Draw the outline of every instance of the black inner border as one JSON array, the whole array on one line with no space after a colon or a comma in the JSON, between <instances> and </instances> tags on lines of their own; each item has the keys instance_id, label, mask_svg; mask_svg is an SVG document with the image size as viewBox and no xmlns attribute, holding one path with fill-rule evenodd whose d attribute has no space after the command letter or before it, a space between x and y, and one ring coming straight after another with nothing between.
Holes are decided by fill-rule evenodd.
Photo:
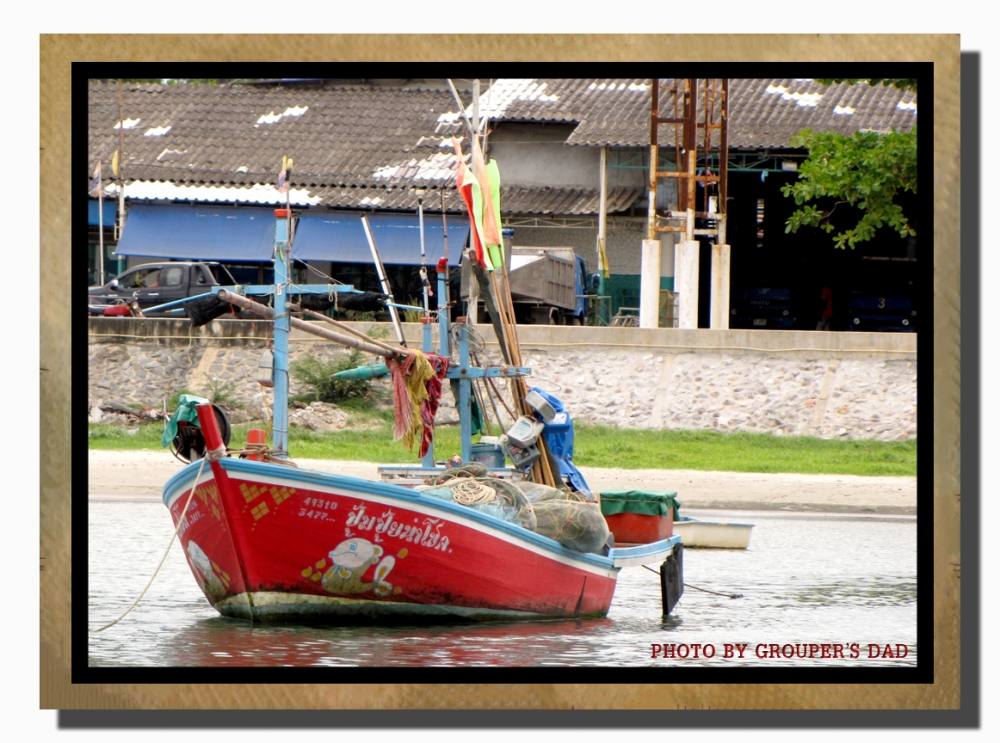
<instances>
[{"instance_id":1,"label":"black inner border","mask_svg":"<svg viewBox=\"0 0 1000 743\"><path fill-rule=\"evenodd\" d=\"M88 596L87 319L81 311L72 315L72 576L71 679L73 684L109 683L556 683L677 684L681 683L882 684L932 683L934 679L933 556L933 277L933 63L778 62L480 63L213 63L209 62L135 63L73 62L71 80L72 264L78 266L87 261L87 205L82 186L88 182L87 84L89 79L138 78L270 78L293 77L365 78L450 77L473 78L524 77L665 78L680 77L777 78L916 78L920 103L918 138L918 196L922 214L921 255L917 304L922 329L917 337L917 511L917 666L904 667L593 667L415 668L399 667L305 668L211 667L89 667L88 662ZM87 288L84 271L73 273L71 307L82 307Z\"/></svg>"}]
</instances>

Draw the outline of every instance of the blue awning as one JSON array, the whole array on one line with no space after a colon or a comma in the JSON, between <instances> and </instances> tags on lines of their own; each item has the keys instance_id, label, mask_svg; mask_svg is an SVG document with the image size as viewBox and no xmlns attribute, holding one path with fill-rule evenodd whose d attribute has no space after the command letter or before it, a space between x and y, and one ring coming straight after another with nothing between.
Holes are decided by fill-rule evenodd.
<instances>
[{"instance_id":1,"label":"blue awning","mask_svg":"<svg viewBox=\"0 0 1000 743\"><path fill-rule=\"evenodd\" d=\"M372 263L371 253L358 212L314 212L301 215L296 231L293 248L293 257L300 260L318 260L345 263ZM377 248L384 265L417 265L421 264L419 219L416 215L375 214L368 217ZM434 265L444 254L444 231L440 215L424 215L424 241L428 265ZM469 234L468 219L448 216L448 256L450 265L457 265Z\"/></svg>"},{"instance_id":2,"label":"blue awning","mask_svg":"<svg viewBox=\"0 0 1000 743\"><path fill-rule=\"evenodd\" d=\"M230 261L237 262L271 262L273 253L275 217L272 208L242 207L209 207L178 205L131 204L127 210L125 225L116 252L120 256L143 256L169 259Z\"/></svg>"},{"instance_id":3,"label":"blue awning","mask_svg":"<svg viewBox=\"0 0 1000 743\"><path fill-rule=\"evenodd\" d=\"M103 200L103 229L112 229L115 223L117 205L115 201L110 199ZM88 225L97 227L100 226L99 216L102 210L99 207L99 201L91 198L88 202Z\"/></svg>"}]
</instances>

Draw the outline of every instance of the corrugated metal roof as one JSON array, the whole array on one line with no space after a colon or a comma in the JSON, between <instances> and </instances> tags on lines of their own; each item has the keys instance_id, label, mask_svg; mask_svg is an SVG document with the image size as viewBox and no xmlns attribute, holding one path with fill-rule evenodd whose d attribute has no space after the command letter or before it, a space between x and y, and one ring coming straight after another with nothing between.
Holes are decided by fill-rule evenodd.
<instances>
[{"instance_id":1,"label":"corrugated metal roof","mask_svg":"<svg viewBox=\"0 0 1000 743\"><path fill-rule=\"evenodd\" d=\"M123 122L119 123L116 84L92 81L89 87L88 114L90 171L100 159L108 180L110 159L122 131L125 140L123 170L131 198L270 204L282 202L273 187L282 155L294 156L293 204L349 208L416 209L415 187L445 192L447 211L461 211L453 186L454 159L449 138L465 134L462 115L449 91L418 85L376 85L240 86L123 84ZM733 80L730 84L730 148L735 149L783 148L803 128L837 131L908 129L916 122L915 94L889 87L839 84L827 87L806 79ZM496 122L548 122L574 125L566 143L589 146L642 147L648 145L649 81L638 79L503 79L495 81L480 98L481 112ZM505 211L527 214L591 214L597 211L597 189L545 188L505 183L502 194ZM614 190L609 201L609 212L625 211L642 195L642 189ZM424 205L439 209L440 197L428 193Z\"/></svg>"},{"instance_id":2,"label":"corrugated metal roof","mask_svg":"<svg viewBox=\"0 0 1000 743\"><path fill-rule=\"evenodd\" d=\"M914 93L886 86L841 83L825 86L810 79L730 79L730 148L735 149L753 149L761 147L788 147L793 136L802 129L811 128L848 134L865 129L884 130L909 130L915 123L915 109L909 106L915 99ZM482 97L487 103L486 113L498 121L522 121L576 123L577 127L566 141L570 144L596 146L644 146L649 144L650 80L521 79L497 81ZM672 107L671 81L664 79L661 83L661 111L668 112Z\"/></svg>"},{"instance_id":3,"label":"corrugated metal roof","mask_svg":"<svg viewBox=\"0 0 1000 743\"><path fill-rule=\"evenodd\" d=\"M216 184L274 183L283 154L295 157L294 177L296 185L429 185L451 180L451 154L434 135L440 116L456 106L449 94L438 91L358 86L326 87L275 87L131 84L123 86L125 174L128 178ZM89 87L89 145L91 166L99 159L107 164L118 143L116 85L94 82Z\"/></svg>"}]
</instances>

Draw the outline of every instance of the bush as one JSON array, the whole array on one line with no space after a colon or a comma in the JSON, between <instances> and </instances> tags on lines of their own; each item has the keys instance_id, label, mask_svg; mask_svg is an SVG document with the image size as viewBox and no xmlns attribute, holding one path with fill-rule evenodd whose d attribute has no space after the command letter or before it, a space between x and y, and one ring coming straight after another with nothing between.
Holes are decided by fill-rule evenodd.
<instances>
[{"instance_id":1,"label":"bush","mask_svg":"<svg viewBox=\"0 0 1000 743\"><path fill-rule=\"evenodd\" d=\"M370 380L348 380L334 378L335 373L363 365L365 361L362 354L355 350L332 361L325 361L310 355L292 363L291 369L297 381L308 389L307 394L294 396L296 400L318 401L334 403L349 399L368 397L371 391Z\"/></svg>"},{"instance_id":2,"label":"bush","mask_svg":"<svg viewBox=\"0 0 1000 743\"><path fill-rule=\"evenodd\" d=\"M196 392L183 388L173 393L167 400L166 405L166 411L168 416L174 414L172 413L178 409L181 395L193 395L201 397L206 397L202 392Z\"/></svg>"},{"instance_id":3,"label":"bush","mask_svg":"<svg viewBox=\"0 0 1000 743\"><path fill-rule=\"evenodd\" d=\"M237 409L242 409L244 406L237 396L236 383L232 381L222 381L216 380L210 382L208 394L204 395L214 404L224 409L230 410Z\"/></svg>"},{"instance_id":4,"label":"bush","mask_svg":"<svg viewBox=\"0 0 1000 743\"><path fill-rule=\"evenodd\" d=\"M208 390L201 390L195 391L184 388L173 393L167 400L167 414L171 415L178 408L180 396L186 394L205 398L214 404L226 410L241 409L245 405L238 399L236 389L236 382L215 380L210 382Z\"/></svg>"}]
</instances>

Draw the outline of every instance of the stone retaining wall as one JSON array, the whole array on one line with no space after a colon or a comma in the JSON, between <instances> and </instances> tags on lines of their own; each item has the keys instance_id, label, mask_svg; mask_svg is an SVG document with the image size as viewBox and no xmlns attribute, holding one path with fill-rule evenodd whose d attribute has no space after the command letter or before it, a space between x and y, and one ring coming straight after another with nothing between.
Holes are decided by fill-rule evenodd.
<instances>
[{"instance_id":1,"label":"stone retaining wall","mask_svg":"<svg viewBox=\"0 0 1000 743\"><path fill-rule=\"evenodd\" d=\"M524 363L533 370L529 383L550 391L566 403L576 421L629 427L740 431L836 438L908 439L916 436L916 380L915 337L892 334L786 333L775 331L647 331L601 328L557 328L534 326L521 331ZM218 321L194 331L184 322L116 319L91 320L88 397L91 409L112 402L160 408L164 399L181 390L237 401L232 419L263 418L270 407L270 392L255 381L260 352L269 345L270 325L257 322ZM289 353L293 361L309 354L328 360L346 351L312 336L293 332ZM451 394L445 393L440 417L454 417ZM409 326L406 331L416 346L420 326ZM383 399L388 399L388 384L384 381L375 384ZM497 362L496 345L486 345L485 355Z\"/></svg>"}]
</instances>

